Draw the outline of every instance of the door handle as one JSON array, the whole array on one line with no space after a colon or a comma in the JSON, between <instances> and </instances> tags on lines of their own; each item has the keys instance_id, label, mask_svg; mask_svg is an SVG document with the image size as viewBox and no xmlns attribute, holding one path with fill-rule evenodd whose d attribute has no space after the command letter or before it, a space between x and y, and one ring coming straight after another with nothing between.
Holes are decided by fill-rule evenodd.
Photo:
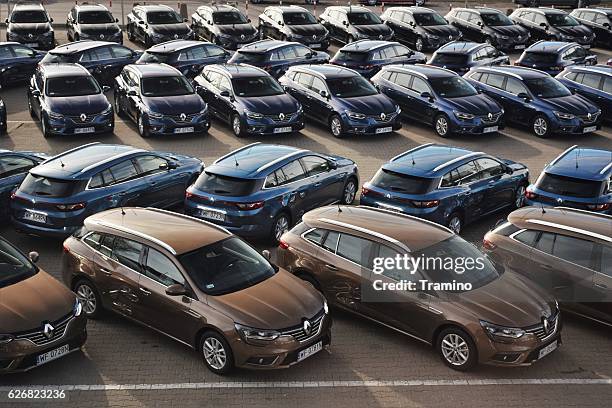
<instances>
[{"instance_id":1,"label":"door handle","mask_svg":"<svg viewBox=\"0 0 612 408\"><path fill-rule=\"evenodd\" d=\"M100 272L101 272L106 275L112 275L112 272L107 269L103 268L100 268Z\"/></svg>"},{"instance_id":2,"label":"door handle","mask_svg":"<svg viewBox=\"0 0 612 408\"><path fill-rule=\"evenodd\" d=\"M155 181L150 181L151 186L152 185L156 185L158 183Z\"/></svg>"},{"instance_id":3,"label":"door handle","mask_svg":"<svg viewBox=\"0 0 612 408\"><path fill-rule=\"evenodd\" d=\"M551 265L543 264L542 266L541 264L541 268L547 270L551 270L553 269Z\"/></svg>"},{"instance_id":4,"label":"door handle","mask_svg":"<svg viewBox=\"0 0 612 408\"><path fill-rule=\"evenodd\" d=\"M191 316L198 318L202 317L201 316L200 314L196 312L191 309L186 309L188 310L184 310L185 313Z\"/></svg>"},{"instance_id":5,"label":"door handle","mask_svg":"<svg viewBox=\"0 0 612 408\"><path fill-rule=\"evenodd\" d=\"M325 265L329 270L336 271L338 270L338 268L330 264L325 264Z\"/></svg>"},{"instance_id":6,"label":"door handle","mask_svg":"<svg viewBox=\"0 0 612 408\"><path fill-rule=\"evenodd\" d=\"M151 294L152 292L145 289L141 287L139 287L139 289L143 294L147 295L147 296Z\"/></svg>"},{"instance_id":7,"label":"door handle","mask_svg":"<svg viewBox=\"0 0 612 408\"><path fill-rule=\"evenodd\" d=\"M488 184L492 184L496 182L498 180L492 179L488 181Z\"/></svg>"},{"instance_id":8,"label":"door handle","mask_svg":"<svg viewBox=\"0 0 612 408\"><path fill-rule=\"evenodd\" d=\"M594 285L599 288L602 289L608 289L610 288L606 285L601 283L595 283Z\"/></svg>"},{"instance_id":9,"label":"door handle","mask_svg":"<svg viewBox=\"0 0 612 408\"><path fill-rule=\"evenodd\" d=\"M317 182L313 184L315 185L313 186L317 187L321 186L322 183L321 182Z\"/></svg>"}]
</instances>

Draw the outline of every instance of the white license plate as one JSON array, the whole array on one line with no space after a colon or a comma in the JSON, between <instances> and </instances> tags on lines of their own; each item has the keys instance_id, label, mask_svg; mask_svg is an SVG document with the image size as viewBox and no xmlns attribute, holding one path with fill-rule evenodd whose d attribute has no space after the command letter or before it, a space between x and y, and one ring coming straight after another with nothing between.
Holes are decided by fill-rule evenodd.
<instances>
[{"instance_id":1,"label":"white license plate","mask_svg":"<svg viewBox=\"0 0 612 408\"><path fill-rule=\"evenodd\" d=\"M377 128L375 131L376 134L387 133L392 132L392 127L383 127L381 128Z\"/></svg>"},{"instance_id":2,"label":"white license plate","mask_svg":"<svg viewBox=\"0 0 612 408\"><path fill-rule=\"evenodd\" d=\"M494 126L490 127L486 127L483 129L483 133L487 133L496 132L498 131L498 126Z\"/></svg>"},{"instance_id":3,"label":"white license plate","mask_svg":"<svg viewBox=\"0 0 612 408\"><path fill-rule=\"evenodd\" d=\"M273 133L287 133L292 131L292 127L282 127L278 128L274 128Z\"/></svg>"},{"instance_id":4,"label":"white license plate","mask_svg":"<svg viewBox=\"0 0 612 408\"><path fill-rule=\"evenodd\" d=\"M29 47L35 48L38 47L38 43L26 43L25 45Z\"/></svg>"},{"instance_id":5,"label":"white license plate","mask_svg":"<svg viewBox=\"0 0 612 408\"><path fill-rule=\"evenodd\" d=\"M315 44L310 44L310 47L313 48L317 48L321 47L321 44L319 43L313 43Z\"/></svg>"},{"instance_id":6,"label":"white license plate","mask_svg":"<svg viewBox=\"0 0 612 408\"><path fill-rule=\"evenodd\" d=\"M556 341L553 342L539 351L539 355L538 359L541 359L551 353L555 350L556 350L558 346L558 342Z\"/></svg>"},{"instance_id":7,"label":"white license plate","mask_svg":"<svg viewBox=\"0 0 612 408\"><path fill-rule=\"evenodd\" d=\"M95 127L86 127L82 128L75 128L74 131L75 134L79 134L94 133L95 131Z\"/></svg>"},{"instance_id":8,"label":"white license plate","mask_svg":"<svg viewBox=\"0 0 612 408\"><path fill-rule=\"evenodd\" d=\"M175 134L192 133L194 132L194 127L183 127L181 128L175 128L174 131Z\"/></svg>"},{"instance_id":9,"label":"white license plate","mask_svg":"<svg viewBox=\"0 0 612 408\"><path fill-rule=\"evenodd\" d=\"M526 47L526 45L524 44L521 44L517 45L513 48L518 49L525 49Z\"/></svg>"},{"instance_id":10,"label":"white license plate","mask_svg":"<svg viewBox=\"0 0 612 408\"><path fill-rule=\"evenodd\" d=\"M51 361L59 358L69 353L69 345L67 344L58 348L37 356L36 365L41 365L47 363Z\"/></svg>"},{"instance_id":11,"label":"white license plate","mask_svg":"<svg viewBox=\"0 0 612 408\"><path fill-rule=\"evenodd\" d=\"M220 221L225 221L225 214L221 212L210 210L200 210L199 213L201 217L213 220Z\"/></svg>"},{"instance_id":12,"label":"white license plate","mask_svg":"<svg viewBox=\"0 0 612 408\"><path fill-rule=\"evenodd\" d=\"M401 208L396 207L382 204L379 203L378 206L380 208L395 212L402 212Z\"/></svg>"},{"instance_id":13,"label":"white license plate","mask_svg":"<svg viewBox=\"0 0 612 408\"><path fill-rule=\"evenodd\" d=\"M588 133L593 132L597 130L597 127L595 126L589 126L591 127L586 127L583 129L583 133Z\"/></svg>"},{"instance_id":14,"label":"white license plate","mask_svg":"<svg viewBox=\"0 0 612 408\"><path fill-rule=\"evenodd\" d=\"M586 49L590 49L591 47L591 45L586 44L581 46Z\"/></svg>"},{"instance_id":15,"label":"white license plate","mask_svg":"<svg viewBox=\"0 0 612 408\"><path fill-rule=\"evenodd\" d=\"M322 341L319 341L319 342L303 350L298 353L297 362L299 362L313 355L322 350Z\"/></svg>"},{"instance_id":16,"label":"white license plate","mask_svg":"<svg viewBox=\"0 0 612 408\"><path fill-rule=\"evenodd\" d=\"M24 219L36 222L43 223L47 223L47 215L43 213L35 212L28 210L26 210L23 217Z\"/></svg>"}]
</instances>

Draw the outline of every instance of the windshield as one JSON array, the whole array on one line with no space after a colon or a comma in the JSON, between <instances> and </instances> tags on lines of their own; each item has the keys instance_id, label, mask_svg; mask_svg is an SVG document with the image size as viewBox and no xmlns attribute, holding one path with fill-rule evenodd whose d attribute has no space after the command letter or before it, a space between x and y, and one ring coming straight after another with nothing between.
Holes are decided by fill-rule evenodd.
<instances>
[{"instance_id":1,"label":"windshield","mask_svg":"<svg viewBox=\"0 0 612 408\"><path fill-rule=\"evenodd\" d=\"M483 21L485 26L507 26L514 25L513 21L505 15L501 13L481 13L481 17Z\"/></svg>"},{"instance_id":2,"label":"windshield","mask_svg":"<svg viewBox=\"0 0 612 408\"><path fill-rule=\"evenodd\" d=\"M601 194L603 183L600 181L594 181L557 175L548 173L543 173L536 183L537 188L547 192L560 195L584 198L592 198L597 197Z\"/></svg>"},{"instance_id":3,"label":"windshield","mask_svg":"<svg viewBox=\"0 0 612 408\"><path fill-rule=\"evenodd\" d=\"M78 23L83 24L99 24L114 23L115 20L109 11L89 11L87 12L80 12L78 15Z\"/></svg>"},{"instance_id":4,"label":"windshield","mask_svg":"<svg viewBox=\"0 0 612 408\"><path fill-rule=\"evenodd\" d=\"M443 25L447 25L448 23L442 16L436 13L418 13L413 15L415 21L418 26L430 26Z\"/></svg>"},{"instance_id":5,"label":"windshield","mask_svg":"<svg viewBox=\"0 0 612 408\"><path fill-rule=\"evenodd\" d=\"M231 60L232 64L233 63L260 64L266 61L266 54L257 52L249 52L239 51L234 54Z\"/></svg>"},{"instance_id":6,"label":"windshield","mask_svg":"<svg viewBox=\"0 0 612 408\"><path fill-rule=\"evenodd\" d=\"M256 180L231 177L208 172L204 172L195 182L195 188L201 191L218 195L231 196L238 197L250 195L255 191Z\"/></svg>"},{"instance_id":7,"label":"windshield","mask_svg":"<svg viewBox=\"0 0 612 408\"><path fill-rule=\"evenodd\" d=\"M372 179L370 183L375 186L387 190L407 194L425 194L433 187L435 179L418 177L408 175L384 169L380 169Z\"/></svg>"},{"instance_id":8,"label":"windshield","mask_svg":"<svg viewBox=\"0 0 612 408\"><path fill-rule=\"evenodd\" d=\"M141 83L142 93L145 96L152 97L188 95L194 93L194 89L187 79L181 76L164 76L162 77L147 77L143 78Z\"/></svg>"},{"instance_id":9,"label":"windshield","mask_svg":"<svg viewBox=\"0 0 612 408\"><path fill-rule=\"evenodd\" d=\"M242 24L247 23L246 17L241 13L237 11L226 11L222 12L217 12L213 13L213 20L214 24L224 25L235 24Z\"/></svg>"},{"instance_id":10,"label":"windshield","mask_svg":"<svg viewBox=\"0 0 612 408\"><path fill-rule=\"evenodd\" d=\"M284 23L287 25L300 25L317 24L317 20L312 14L305 12L294 12L290 13L283 13Z\"/></svg>"},{"instance_id":11,"label":"windshield","mask_svg":"<svg viewBox=\"0 0 612 408\"><path fill-rule=\"evenodd\" d=\"M0 288L2 288L25 279L35 274L38 270L34 264L25 256L19 251L3 239L0 239Z\"/></svg>"},{"instance_id":12,"label":"windshield","mask_svg":"<svg viewBox=\"0 0 612 408\"><path fill-rule=\"evenodd\" d=\"M473 86L460 76L451 76L453 77L433 78L429 81L435 93L441 97L450 98L463 97L477 95L477 91Z\"/></svg>"},{"instance_id":13,"label":"windshield","mask_svg":"<svg viewBox=\"0 0 612 408\"><path fill-rule=\"evenodd\" d=\"M549 53L526 51L521 59L521 63L530 65L537 64L545 64L552 65L557 63L557 58L558 58L557 54Z\"/></svg>"},{"instance_id":14,"label":"windshield","mask_svg":"<svg viewBox=\"0 0 612 408\"><path fill-rule=\"evenodd\" d=\"M554 13L556 14L551 14L545 15L550 25L554 27L574 26L581 25L577 20L570 16L565 14L560 14Z\"/></svg>"},{"instance_id":15,"label":"windshield","mask_svg":"<svg viewBox=\"0 0 612 408\"><path fill-rule=\"evenodd\" d=\"M75 192L78 182L67 180L49 178L29 173L20 186L18 191L28 195L41 196L53 198L58 198L67 197L71 195Z\"/></svg>"},{"instance_id":16,"label":"windshield","mask_svg":"<svg viewBox=\"0 0 612 408\"><path fill-rule=\"evenodd\" d=\"M554 98L559 97L570 96L571 92L561 83L557 80L551 77L544 77L542 78L532 79L528 79L524 81L527 86L532 93L536 96L542 98Z\"/></svg>"},{"instance_id":17,"label":"windshield","mask_svg":"<svg viewBox=\"0 0 612 408\"><path fill-rule=\"evenodd\" d=\"M284 90L276 80L268 76L258 76L256 77L241 77L232 79L233 88L236 96L245 97L260 97L284 94Z\"/></svg>"},{"instance_id":18,"label":"windshield","mask_svg":"<svg viewBox=\"0 0 612 408\"><path fill-rule=\"evenodd\" d=\"M450 53L435 53L432 59L432 64L437 65L465 65L467 61L468 56L466 54Z\"/></svg>"},{"instance_id":19,"label":"windshield","mask_svg":"<svg viewBox=\"0 0 612 408\"><path fill-rule=\"evenodd\" d=\"M147 22L151 24L173 24L180 23L183 21L177 13L173 11L153 11L148 13L147 14Z\"/></svg>"},{"instance_id":20,"label":"windshield","mask_svg":"<svg viewBox=\"0 0 612 408\"><path fill-rule=\"evenodd\" d=\"M94 78L89 76L75 76L71 77L56 77L48 78L46 82L46 95L53 97L81 96L88 95L92 95L101 93L101 90L98 84Z\"/></svg>"},{"instance_id":21,"label":"windshield","mask_svg":"<svg viewBox=\"0 0 612 408\"><path fill-rule=\"evenodd\" d=\"M169 61L172 54L170 53L158 53L150 51L145 51L138 61L140 63L165 63Z\"/></svg>"},{"instance_id":22,"label":"windshield","mask_svg":"<svg viewBox=\"0 0 612 408\"><path fill-rule=\"evenodd\" d=\"M253 248L237 237L232 237L177 257L198 288L209 295L221 295L239 291L255 285L275 275L275 270L269 262Z\"/></svg>"},{"instance_id":23,"label":"windshield","mask_svg":"<svg viewBox=\"0 0 612 408\"><path fill-rule=\"evenodd\" d=\"M53 63L67 63L76 62L78 55L76 58L75 55L69 54L57 54L49 52L43 57L43 58L40 63L42 64Z\"/></svg>"},{"instance_id":24,"label":"windshield","mask_svg":"<svg viewBox=\"0 0 612 408\"><path fill-rule=\"evenodd\" d=\"M351 51L340 50L333 59L337 61L354 62L358 62L359 63L368 61L369 53L367 52L361 52Z\"/></svg>"},{"instance_id":25,"label":"windshield","mask_svg":"<svg viewBox=\"0 0 612 408\"><path fill-rule=\"evenodd\" d=\"M362 25L383 24L379 17L375 14L371 12L353 12L347 14L350 25Z\"/></svg>"},{"instance_id":26,"label":"windshield","mask_svg":"<svg viewBox=\"0 0 612 408\"><path fill-rule=\"evenodd\" d=\"M346 98L374 95L378 93L372 84L364 78L360 76L353 76L344 78L328 79L327 84L331 94L337 97Z\"/></svg>"},{"instance_id":27,"label":"windshield","mask_svg":"<svg viewBox=\"0 0 612 408\"><path fill-rule=\"evenodd\" d=\"M11 17L11 23L41 23L48 22L47 14L41 10L25 10L23 11L14 11Z\"/></svg>"}]
</instances>

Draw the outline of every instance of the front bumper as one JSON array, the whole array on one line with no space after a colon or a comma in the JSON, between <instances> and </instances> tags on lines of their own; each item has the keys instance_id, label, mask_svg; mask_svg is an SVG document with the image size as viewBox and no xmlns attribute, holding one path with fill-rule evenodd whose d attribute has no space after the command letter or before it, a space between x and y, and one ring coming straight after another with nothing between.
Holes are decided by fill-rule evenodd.
<instances>
[{"instance_id":1,"label":"front bumper","mask_svg":"<svg viewBox=\"0 0 612 408\"><path fill-rule=\"evenodd\" d=\"M51 134L58 135L73 135L77 134L82 135L92 135L105 133L113 131L114 127L114 116L112 111L108 114L98 114L88 115L84 121L80 117L64 116L60 118L55 118L49 117L47 121L48 125L48 129ZM88 130L85 132L79 129Z\"/></svg>"},{"instance_id":2,"label":"front bumper","mask_svg":"<svg viewBox=\"0 0 612 408\"><path fill-rule=\"evenodd\" d=\"M115 33L102 33L98 34L80 33L78 34L80 39L84 40L101 41L114 42L119 44L123 44L123 35L122 31Z\"/></svg>"},{"instance_id":3,"label":"front bumper","mask_svg":"<svg viewBox=\"0 0 612 408\"><path fill-rule=\"evenodd\" d=\"M164 116L161 118L155 118L148 116L147 121L149 132L156 135L172 135L206 133L210 127L210 121L207 112L199 114L191 115L186 116L183 121L180 117L172 116Z\"/></svg>"},{"instance_id":4,"label":"front bumper","mask_svg":"<svg viewBox=\"0 0 612 408\"><path fill-rule=\"evenodd\" d=\"M479 355L480 363L495 366L528 366L533 364L542 358L546 358L548 355L540 357L540 351L550 345L556 342L557 348L561 346L562 342L561 333L557 334L541 343L534 341L525 342L520 344L507 344L491 342L483 347L483 345L479 344Z\"/></svg>"},{"instance_id":5,"label":"front bumper","mask_svg":"<svg viewBox=\"0 0 612 408\"><path fill-rule=\"evenodd\" d=\"M54 33L49 35L39 34L33 34L31 38L29 34L19 34L11 32L7 34L7 41L13 41L38 49L49 50L55 48L55 40Z\"/></svg>"},{"instance_id":6,"label":"front bumper","mask_svg":"<svg viewBox=\"0 0 612 408\"><path fill-rule=\"evenodd\" d=\"M303 113L295 114L289 119L280 120L276 114L272 115L267 115L260 119L252 119L242 114L242 129L244 133L252 135L272 135L292 133L297 132L303 129L305 125L303 115Z\"/></svg>"},{"instance_id":7,"label":"front bumper","mask_svg":"<svg viewBox=\"0 0 612 408\"><path fill-rule=\"evenodd\" d=\"M581 119L577 117L573 119L568 120L555 117L551 122L552 132L559 134L570 134L574 135L583 134L587 134L601 129L600 117L596 120L591 122L586 122Z\"/></svg>"},{"instance_id":8,"label":"front bumper","mask_svg":"<svg viewBox=\"0 0 612 408\"><path fill-rule=\"evenodd\" d=\"M343 132L347 134L376 135L390 133L401 129L402 127L398 113L389 114L384 120L377 116L370 115L364 119L355 119L351 118L345 113L341 116L343 123Z\"/></svg>"},{"instance_id":9,"label":"front bumper","mask_svg":"<svg viewBox=\"0 0 612 408\"><path fill-rule=\"evenodd\" d=\"M464 120L459 119L454 114L450 114L450 132L458 134L477 134L475 135L493 134L504 128L503 118L503 114L490 120L483 117L475 117L474 119Z\"/></svg>"}]
</instances>

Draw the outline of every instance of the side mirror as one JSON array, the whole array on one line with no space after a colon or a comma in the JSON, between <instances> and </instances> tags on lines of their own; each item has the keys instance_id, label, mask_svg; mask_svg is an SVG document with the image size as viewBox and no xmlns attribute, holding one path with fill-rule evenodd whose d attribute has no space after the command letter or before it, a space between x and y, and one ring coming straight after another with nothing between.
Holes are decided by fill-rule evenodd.
<instances>
[{"instance_id":1,"label":"side mirror","mask_svg":"<svg viewBox=\"0 0 612 408\"><path fill-rule=\"evenodd\" d=\"M342 24L348 27L349 25L350 24L346 21L343 21Z\"/></svg>"},{"instance_id":2,"label":"side mirror","mask_svg":"<svg viewBox=\"0 0 612 408\"><path fill-rule=\"evenodd\" d=\"M225 97L230 97L231 95L229 91L228 90L224 90L220 92L220 96Z\"/></svg>"},{"instance_id":3,"label":"side mirror","mask_svg":"<svg viewBox=\"0 0 612 408\"><path fill-rule=\"evenodd\" d=\"M251 23L251 19L249 18L247 18L247 22L250 23Z\"/></svg>"},{"instance_id":4,"label":"side mirror","mask_svg":"<svg viewBox=\"0 0 612 408\"><path fill-rule=\"evenodd\" d=\"M166 291L165 291L168 296L183 296L188 294L188 292L184 285L179 284L175 284L166 288Z\"/></svg>"},{"instance_id":5,"label":"side mirror","mask_svg":"<svg viewBox=\"0 0 612 408\"><path fill-rule=\"evenodd\" d=\"M506 165L505 170L506 174L512 175L514 172L514 171L511 167L507 166Z\"/></svg>"},{"instance_id":6,"label":"side mirror","mask_svg":"<svg viewBox=\"0 0 612 408\"><path fill-rule=\"evenodd\" d=\"M28 256L32 263L37 263L39 259L39 253L34 251L33 251L29 253Z\"/></svg>"},{"instance_id":7,"label":"side mirror","mask_svg":"<svg viewBox=\"0 0 612 408\"><path fill-rule=\"evenodd\" d=\"M277 23L279 24L277 25L283 26L284 25L282 21L279 20Z\"/></svg>"},{"instance_id":8,"label":"side mirror","mask_svg":"<svg viewBox=\"0 0 612 408\"><path fill-rule=\"evenodd\" d=\"M143 20L139 20L138 23L139 24L141 25L145 23L144 22Z\"/></svg>"},{"instance_id":9,"label":"side mirror","mask_svg":"<svg viewBox=\"0 0 612 408\"><path fill-rule=\"evenodd\" d=\"M547 24L542 22L543 23L541 23L538 25L544 28L547 28L548 26Z\"/></svg>"},{"instance_id":10,"label":"side mirror","mask_svg":"<svg viewBox=\"0 0 612 408\"><path fill-rule=\"evenodd\" d=\"M31 92L32 96L36 97L40 97L41 95L40 91L38 90L34 90Z\"/></svg>"},{"instance_id":11,"label":"side mirror","mask_svg":"<svg viewBox=\"0 0 612 408\"><path fill-rule=\"evenodd\" d=\"M328 91L322 90L319 91L320 96L324 98L328 98L329 96L327 92Z\"/></svg>"},{"instance_id":12,"label":"side mirror","mask_svg":"<svg viewBox=\"0 0 612 408\"><path fill-rule=\"evenodd\" d=\"M429 92L423 92L419 95L423 98L429 99L429 100L433 99L431 93Z\"/></svg>"},{"instance_id":13,"label":"side mirror","mask_svg":"<svg viewBox=\"0 0 612 408\"><path fill-rule=\"evenodd\" d=\"M306 60L307 59L310 59L315 55L314 52L311 52L305 55Z\"/></svg>"},{"instance_id":14,"label":"side mirror","mask_svg":"<svg viewBox=\"0 0 612 408\"><path fill-rule=\"evenodd\" d=\"M117 18L115 18L115 22L118 23L119 21L119 19Z\"/></svg>"},{"instance_id":15,"label":"side mirror","mask_svg":"<svg viewBox=\"0 0 612 408\"><path fill-rule=\"evenodd\" d=\"M169 163L167 162L164 162L160 163L160 164L158 168L161 170L169 170L170 166L169 168Z\"/></svg>"},{"instance_id":16,"label":"side mirror","mask_svg":"<svg viewBox=\"0 0 612 408\"><path fill-rule=\"evenodd\" d=\"M111 87L110 89L110 86L105 86L107 85L103 86L102 85L102 89L103 93L105 93L109 91L110 91Z\"/></svg>"},{"instance_id":17,"label":"side mirror","mask_svg":"<svg viewBox=\"0 0 612 408\"><path fill-rule=\"evenodd\" d=\"M127 91L127 95L130 96L137 96L137 92L136 91L132 89L132 90Z\"/></svg>"},{"instance_id":18,"label":"side mirror","mask_svg":"<svg viewBox=\"0 0 612 408\"><path fill-rule=\"evenodd\" d=\"M271 259L271 254L269 250L263 250L262 252L262 256L268 260L269 262Z\"/></svg>"},{"instance_id":19,"label":"side mirror","mask_svg":"<svg viewBox=\"0 0 612 408\"><path fill-rule=\"evenodd\" d=\"M184 17L183 22L188 22L188 20L189 19L185 18Z\"/></svg>"},{"instance_id":20,"label":"side mirror","mask_svg":"<svg viewBox=\"0 0 612 408\"><path fill-rule=\"evenodd\" d=\"M53 17L52 19L51 17L49 20L50 23L53 23L54 21Z\"/></svg>"},{"instance_id":21,"label":"side mirror","mask_svg":"<svg viewBox=\"0 0 612 408\"><path fill-rule=\"evenodd\" d=\"M5 23L8 24L9 22L8 17L6 20L5 18Z\"/></svg>"},{"instance_id":22,"label":"side mirror","mask_svg":"<svg viewBox=\"0 0 612 408\"><path fill-rule=\"evenodd\" d=\"M196 85L195 88L196 93L198 93L198 94L203 92L205 88L200 85Z\"/></svg>"},{"instance_id":23,"label":"side mirror","mask_svg":"<svg viewBox=\"0 0 612 408\"><path fill-rule=\"evenodd\" d=\"M520 98L526 100L524 101L529 101L530 99L528 94L524 92L522 92L517 95Z\"/></svg>"},{"instance_id":24,"label":"side mirror","mask_svg":"<svg viewBox=\"0 0 612 408\"><path fill-rule=\"evenodd\" d=\"M328 160L329 166L330 169L334 170L338 168L338 166L337 162L333 161L330 160L329 162Z\"/></svg>"}]
</instances>

